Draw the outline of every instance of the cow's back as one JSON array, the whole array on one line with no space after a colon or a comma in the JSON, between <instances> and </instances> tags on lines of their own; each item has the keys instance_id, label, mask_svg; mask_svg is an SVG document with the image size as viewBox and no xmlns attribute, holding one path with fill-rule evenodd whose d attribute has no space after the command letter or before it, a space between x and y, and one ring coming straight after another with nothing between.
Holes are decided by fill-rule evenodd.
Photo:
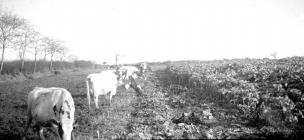
<instances>
[{"instance_id":1,"label":"cow's back","mask_svg":"<svg viewBox=\"0 0 304 140\"><path fill-rule=\"evenodd\" d=\"M28 98L29 112L36 121L41 122L46 122L53 119L59 121L59 120L60 119L59 114L56 114L56 110L58 113L63 106L65 101L68 100L69 104L71 104L72 107L69 108L73 110L73 114L75 109L73 100L69 92L64 89L60 88L35 88L31 93L30 91Z\"/></svg>"},{"instance_id":2,"label":"cow's back","mask_svg":"<svg viewBox=\"0 0 304 140\"><path fill-rule=\"evenodd\" d=\"M91 83L96 91L106 90L110 90L114 88L116 88L116 86L118 82L117 77L112 70L105 70L107 71L102 71L102 72L97 74L93 74L93 75L89 77ZM110 91L106 91L104 92L108 92Z\"/></svg>"}]
</instances>

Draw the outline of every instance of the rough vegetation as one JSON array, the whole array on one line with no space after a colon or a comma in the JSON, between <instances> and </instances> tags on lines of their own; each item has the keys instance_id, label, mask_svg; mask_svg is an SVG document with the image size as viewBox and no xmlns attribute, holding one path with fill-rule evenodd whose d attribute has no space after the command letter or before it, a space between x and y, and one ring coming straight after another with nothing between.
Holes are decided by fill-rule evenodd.
<instances>
[{"instance_id":1,"label":"rough vegetation","mask_svg":"<svg viewBox=\"0 0 304 140\"><path fill-rule=\"evenodd\" d=\"M138 93L131 89L118 88L118 93L113 98L112 106L108 106L108 99L101 96L100 102L101 108L89 112L86 101L85 76L95 71L74 71L32 79L28 79L22 82L0 83L0 138L20 139L24 130L27 93L35 86L41 86L48 87L52 86L63 87L69 90L72 94L75 102L76 110L75 116L80 125L74 130L73 138L77 140L90 139L184 139L209 139L264 138L300 138L303 134L302 130L303 122L303 67L304 57L295 57L278 60L262 59L248 59L213 61L191 61L169 62L162 64L155 64L151 65L152 72L147 73L147 80L137 79L136 83L142 87L143 93ZM37 138L31 128L25 136L29 139ZM47 137L55 140L54 134L48 130Z\"/></svg>"},{"instance_id":2,"label":"rough vegetation","mask_svg":"<svg viewBox=\"0 0 304 140\"><path fill-rule=\"evenodd\" d=\"M37 61L36 66L35 72L34 73L34 68L35 62L33 61L25 61L25 65L22 71L21 72L20 65L19 67L20 63L19 61L13 61L5 62L4 65L5 66L3 69L2 74L0 74L0 82L12 82L23 81L27 79L36 79L40 77L47 76L49 76L53 74L59 74L64 73L68 71L79 71L89 69L104 69L105 65L102 65L96 64L90 61L87 61L79 60L71 62L63 61L54 61L53 64L53 69L54 70L50 71L49 66L50 61L46 61L40 60L41 61Z\"/></svg>"},{"instance_id":3,"label":"rough vegetation","mask_svg":"<svg viewBox=\"0 0 304 140\"><path fill-rule=\"evenodd\" d=\"M300 57L294 57L277 60L263 59L264 60L254 59L229 60L206 62L186 62L172 63L167 71L172 77L171 83L167 84L171 89L174 84L173 90L183 90L180 92L186 92L186 96L189 96L189 93L198 95L194 99L201 97L200 103L207 102L212 103L220 107L226 108L227 113L231 113L233 115L223 114L223 120L229 120L229 115L233 119L228 123L237 123L242 126L253 127L253 133L266 137L290 137L297 138L302 136L303 116L303 77L303 63L304 58ZM218 110L212 114L223 113ZM219 119L222 118L218 116L215 118ZM227 109L230 105L232 109ZM192 100L190 103L194 103Z\"/></svg>"}]
</instances>

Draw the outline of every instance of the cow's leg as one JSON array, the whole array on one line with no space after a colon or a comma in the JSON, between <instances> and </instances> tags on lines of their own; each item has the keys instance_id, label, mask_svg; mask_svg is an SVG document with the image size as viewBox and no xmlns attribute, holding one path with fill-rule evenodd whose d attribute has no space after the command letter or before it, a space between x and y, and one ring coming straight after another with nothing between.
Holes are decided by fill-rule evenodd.
<instances>
[{"instance_id":1,"label":"cow's leg","mask_svg":"<svg viewBox=\"0 0 304 140\"><path fill-rule=\"evenodd\" d=\"M43 128L39 126L38 128L39 134L39 138L43 140L45 140L45 138L43 134Z\"/></svg>"},{"instance_id":2,"label":"cow's leg","mask_svg":"<svg viewBox=\"0 0 304 140\"><path fill-rule=\"evenodd\" d=\"M26 127L26 131L28 129L32 121L32 119L31 115L28 115Z\"/></svg>"},{"instance_id":3,"label":"cow's leg","mask_svg":"<svg viewBox=\"0 0 304 140\"><path fill-rule=\"evenodd\" d=\"M30 111L28 111L28 116L26 126L23 133L23 137L25 138L26 132L27 132L32 121L32 117L30 113Z\"/></svg>"},{"instance_id":4,"label":"cow's leg","mask_svg":"<svg viewBox=\"0 0 304 140\"><path fill-rule=\"evenodd\" d=\"M116 86L115 89L114 87L110 93L110 107L111 105L112 96L116 94Z\"/></svg>"},{"instance_id":5,"label":"cow's leg","mask_svg":"<svg viewBox=\"0 0 304 140\"><path fill-rule=\"evenodd\" d=\"M98 104L98 95L94 94L94 101L97 109L99 109Z\"/></svg>"}]
</instances>

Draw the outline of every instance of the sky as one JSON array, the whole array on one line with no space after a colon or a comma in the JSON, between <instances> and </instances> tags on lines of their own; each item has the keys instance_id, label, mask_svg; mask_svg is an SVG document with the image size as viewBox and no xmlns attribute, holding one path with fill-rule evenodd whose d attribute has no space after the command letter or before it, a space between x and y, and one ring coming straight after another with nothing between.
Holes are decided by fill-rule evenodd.
<instances>
[{"instance_id":1,"label":"sky","mask_svg":"<svg viewBox=\"0 0 304 140\"><path fill-rule=\"evenodd\" d=\"M141 0L132 0L128 1L122 0L0 0L0 4L3 8L11 11L22 17L27 19L44 35L63 40L72 54L76 55L79 59L90 60L100 63L104 62L115 63L115 53L122 55L118 63L132 63L145 61L190 60L205 60L243 58L271 58L270 53L277 52L278 58L304 55L304 0L298 0L190 0L155 0L151 1Z\"/></svg>"}]
</instances>

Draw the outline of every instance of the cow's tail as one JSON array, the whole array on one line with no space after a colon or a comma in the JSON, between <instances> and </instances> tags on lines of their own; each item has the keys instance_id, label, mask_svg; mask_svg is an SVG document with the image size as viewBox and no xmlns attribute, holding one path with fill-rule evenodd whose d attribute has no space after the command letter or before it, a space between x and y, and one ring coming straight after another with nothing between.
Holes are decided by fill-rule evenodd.
<instances>
[{"instance_id":1,"label":"cow's tail","mask_svg":"<svg viewBox=\"0 0 304 140\"><path fill-rule=\"evenodd\" d=\"M90 110L90 100L91 102L90 95L90 87L91 89L90 85L91 79L89 76L86 81L87 93L88 106Z\"/></svg>"}]
</instances>

